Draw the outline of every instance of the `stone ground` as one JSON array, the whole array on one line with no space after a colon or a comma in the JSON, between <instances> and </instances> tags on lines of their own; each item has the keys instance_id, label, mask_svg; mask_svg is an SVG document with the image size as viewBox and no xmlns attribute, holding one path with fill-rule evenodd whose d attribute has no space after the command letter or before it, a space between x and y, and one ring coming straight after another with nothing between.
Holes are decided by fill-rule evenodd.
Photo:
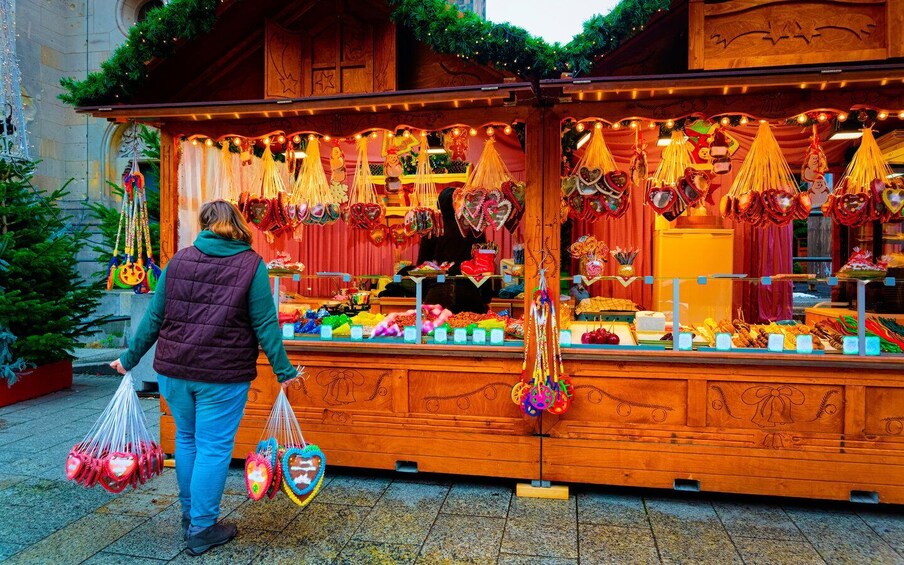
<instances>
[{"instance_id":1,"label":"stone ground","mask_svg":"<svg viewBox=\"0 0 904 565\"><path fill-rule=\"evenodd\" d=\"M330 469L324 489L310 506L301 510L280 494L275 501L254 503L245 496L240 466L231 470L223 505L223 516L238 523L240 534L234 542L195 560L182 551L174 471L170 469L140 490L112 496L99 488L88 490L66 482L62 470L67 451L87 432L119 384L116 377L77 375L72 390L0 409L0 562L19 563L157 564L165 561L205 563L497 563L502 564L641 563L746 564L904 563L904 513L900 507L877 506L575 486L568 502L514 498L512 482L437 476L417 476ZM155 434L157 401L142 400Z\"/></svg>"}]
</instances>

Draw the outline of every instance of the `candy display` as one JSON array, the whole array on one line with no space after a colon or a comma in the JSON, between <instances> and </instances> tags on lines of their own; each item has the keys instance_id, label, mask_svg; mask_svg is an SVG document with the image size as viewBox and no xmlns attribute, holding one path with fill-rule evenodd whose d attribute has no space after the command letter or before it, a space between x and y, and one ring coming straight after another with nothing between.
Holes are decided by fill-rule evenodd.
<instances>
[{"instance_id":1,"label":"candy display","mask_svg":"<svg viewBox=\"0 0 904 565\"><path fill-rule=\"evenodd\" d=\"M318 493L323 483L326 466L326 457L319 447L305 442L297 419L287 397L284 389L281 388L269 417L262 438L254 452L248 454L245 463L245 479L248 495L252 500L259 501L265 497L274 498L280 489L294 502L301 507L308 505Z\"/></svg>"},{"instance_id":2,"label":"candy display","mask_svg":"<svg viewBox=\"0 0 904 565\"><path fill-rule=\"evenodd\" d=\"M843 265L837 274L838 277L843 278L865 279L883 277L887 271L888 266L886 262L881 260L877 262L873 262L871 252L866 250L862 250L858 247L854 247L851 255L847 263Z\"/></svg>"},{"instance_id":3,"label":"candy display","mask_svg":"<svg viewBox=\"0 0 904 565\"><path fill-rule=\"evenodd\" d=\"M607 262L606 256L609 252L608 247L603 242L598 240L593 236L583 235L569 247L569 252L573 258L580 259L580 267L582 275L592 279L598 277L602 274L603 264Z\"/></svg>"},{"instance_id":4,"label":"candy display","mask_svg":"<svg viewBox=\"0 0 904 565\"><path fill-rule=\"evenodd\" d=\"M629 312L638 310L637 305L632 301L628 299L624 299L608 297L592 297L581 301L575 309L575 313L579 315L584 313L597 312Z\"/></svg>"},{"instance_id":5,"label":"candy display","mask_svg":"<svg viewBox=\"0 0 904 565\"><path fill-rule=\"evenodd\" d=\"M123 378L115 394L97 421L81 442L72 447L66 459L65 470L67 479L89 488L99 484L106 490L113 493L123 492L129 485L135 488L163 471L164 454L157 442L153 440L147 429L146 419L135 390L132 376L130 371Z\"/></svg>"},{"instance_id":6,"label":"candy display","mask_svg":"<svg viewBox=\"0 0 904 565\"><path fill-rule=\"evenodd\" d=\"M617 247L609 252L615 259L618 265L617 272L618 275L624 277L632 277L635 273L634 263L640 251L629 247L624 249Z\"/></svg>"},{"instance_id":7,"label":"candy display","mask_svg":"<svg viewBox=\"0 0 904 565\"><path fill-rule=\"evenodd\" d=\"M305 269L305 265L301 262L293 262L291 257L287 252L278 251L274 259L270 261L266 264L270 276L277 276L299 274L303 273Z\"/></svg>"},{"instance_id":8,"label":"candy display","mask_svg":"<svg viewBox=\"0 0 904 565\"><path fill-rule=\"evenodd\" d=\"M415 326L417 310L409 310L402 313L395 312L388 315L376 324L371 337L393 337L402 336L405 326ZM427 336L433 331L434 327L442 325L448 321L453 316L452 312L439 305L423 305L422 310L422 333Z\"/></svg>"}]
</instances>

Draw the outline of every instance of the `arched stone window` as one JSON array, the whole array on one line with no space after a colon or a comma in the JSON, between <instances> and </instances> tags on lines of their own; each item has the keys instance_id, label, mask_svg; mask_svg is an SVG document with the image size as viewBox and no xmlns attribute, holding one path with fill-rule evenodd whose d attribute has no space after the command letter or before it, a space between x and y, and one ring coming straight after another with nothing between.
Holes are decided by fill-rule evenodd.
<instances>
[{"instance_id":1,"label":"arched stone window","mask_svg":"<svg viewBox=\"0 0 904 565\"><path fill-rule=\"evenodd\" d=\"M124 35L127 35L129 28L136 23L145 19L149 11L158 7L164 6L168 0L117 0L117 4L116 13L118 26Z\"/></svg>"}]
</instances>

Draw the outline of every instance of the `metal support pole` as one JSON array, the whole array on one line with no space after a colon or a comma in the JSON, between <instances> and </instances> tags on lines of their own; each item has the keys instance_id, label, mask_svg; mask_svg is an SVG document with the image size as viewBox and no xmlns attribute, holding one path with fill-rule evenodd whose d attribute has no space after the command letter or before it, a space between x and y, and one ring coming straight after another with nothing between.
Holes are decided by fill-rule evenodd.
<instances>
[{"instance_id":1,"label":"metal support pole","mask_svg":"<svg viewBox=\"0 0 904 565\"><path fill-rule=\"evenodd\" d=\"M280 302L280 277L276 276L273 279L273 296L274 304L277 314L277 320L278 318Z\"/></svg>"},{"instance_id":2,"label":"metal support pole","mask_svg":"<svg viewBox=\"0 0 904 565\"><path fill-rule=\"evenodd\" d=\"M857 305L858 329L858 356L866 356L866 351L865 320L866 316L865 309L865 295L866 281L862 280L857 280Z\"/></svg>"},{"instance_id":3,"label":"metal support pole","mask_svg":"<svg viewBox=\"0 0 904 565\"><path fill-rule=\"evenodd\" d=\"M673 306L673 343L672 348L675 352L679 350L680 318L680 278L673 278L672 281L673 286L672 290Z\"/></svg>"}]
</instances>

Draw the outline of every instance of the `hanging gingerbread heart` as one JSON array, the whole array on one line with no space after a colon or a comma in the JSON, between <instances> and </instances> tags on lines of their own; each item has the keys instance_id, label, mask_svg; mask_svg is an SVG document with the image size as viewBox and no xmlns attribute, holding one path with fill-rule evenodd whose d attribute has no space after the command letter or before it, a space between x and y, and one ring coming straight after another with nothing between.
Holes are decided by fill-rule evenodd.
<instances>
[{"instance_id":1,"label":"hanging gingerbread heart","mask_svg":"<svg viewBox=\"0 0 904 565\"><path fill-rule=\"evenodd\" d=\"M887 188L882 192L881 197L882 201L892 215L898 215L904 208L904 189L898 188Z\"/></svg>"},{"instance_id":2,"label":"hanging gingerbread heart","mask_svg":"<svg viewBox=\"0 0 904 565\"><path fill-rule=\"evenodd\" d=\"M257 501L261 500L272 486L273 478L273 470L271 461L266 455L259 453L249 453L246 458L245 467L245 481L248 494L251 499Z\"/></svg>"},{"instance_id":3,"label":"hanging gingerbread heart","mask_svg":"<svg viewBox=\"0 0 904 565\"><path fill-rule=\"evenodd\" d=\"M326 458L322 451L315 445L311 444L303 448L288 448L282 458L282 472L286 486L297 496L308 494L315 488L325 472Z\"/></svg>"},{"instance_id":4,"label":"hanging gingerbread heart","mask_svg":"<svg viewBox=\"0 0 904 565\"><path fill-rule=\"evenodd\" d=\"M604 171L598 168L593 168L593 169L583 166L578 169L578 185L579 190L590 190L589 195L596 191L596 185L602 178L604 174Z\"/></svg>"},{"instance_id":5,"label":"hanging gingerbread heart","mask_svg":"<svg viewBox=\"0 0 904 565\"><path fill-rule=\"evenodd\" d=\"M616 197L605 197L605 204L608 210L608 214L615 219L623 217L629 208L630 202L629 193L626 192Z\"/></svg>"},{"instance_id":6,"label":"hanging gingerbread heart","mask_svg":"<svg viewBox=\"0 0 904 565\"><path fill-rule=\"evenodd\" d=\"M484 212L487 222L497 230L501 229L512 215L513 208L511 202L506 199L496 201L488 201L485 205Z\"/></svg>"},{"instance_id":7,"label":"hanging gingerbread heart","mask_svg":"<svg viewBox=\"0 0 904 565\"><path fill-rule=\"evenodd\" d=\"M477 232L483 231L484 225L484 215L483 211L486 198L486 190L478 188L464 195L464 201L461 211L461 215L467 225Z\"/></svg>"},{"instance_id":8,"label":"hanging gingerbread heart","mask_svg":"<svg viewBox=\"0 0 904 565\"><path fill-rule=\"evenodd\" d=\"M379 247L386 243L386 239L388 234L388 228L385 226L379 226L370 230L368 236L371 242L375 245Z\"/></svg>"},{"instance_id":9,"label":"hanging gingerbread heart","mask_svg":"<svg viewBox=\"0 0 904 565\"><path fill-rule=\"evenodd\" d=\"M629 177L627 173L622 171L609 171L603 177L603 183L610 193L614 193L615 195L619 195L627 190L629 183Z\"/></svg>"},{"instance_id":10,"label":"hanging gingerbread heart","mask_svg":"<svg viewBox=\"0 0 904 565\"><path fill-rule=\"evenodd\" d=\"M83 471L85 464L84 456L73 449L67 457L65 470L67 479L70 480L75 480Z\"/></svg>"},{"instance_id":11,"label":"hanging gingerbread heart","mask_svg":"<svg viewBox=\"0 0 904 565\"><path fill-rule=\"evenodd\" d=\"M672 209L678 199L675 188L669 185L665 185L660 187L651 186L647 189L646 198L647 204L651 206L656 213L661 215Z\"/></svg>"},{"instance_id":12,"label":"hanging gingerbread heart","mask_svg":"<svg viewBox=\"0 0 904 565\"><path fill-rule=\"evenodd\" d=\"M562 183L561 187L563 196L567 198L573 193L578 190L578 182L576 177L573 176L569 176L562 179Z\"/></svg>"},{"instance_id":13,"label":"hanging gingerbread heart","mask_svg":"<svg viewBox=\"0 0 904 565\"><path fill-rule=\"evenodd\" d=\"M132 475L136 471L138 462L136 455L132 453L115 452L106 457L106 472L110 479L117 481L130 479Z\"/></svg>"}]
</instances>

